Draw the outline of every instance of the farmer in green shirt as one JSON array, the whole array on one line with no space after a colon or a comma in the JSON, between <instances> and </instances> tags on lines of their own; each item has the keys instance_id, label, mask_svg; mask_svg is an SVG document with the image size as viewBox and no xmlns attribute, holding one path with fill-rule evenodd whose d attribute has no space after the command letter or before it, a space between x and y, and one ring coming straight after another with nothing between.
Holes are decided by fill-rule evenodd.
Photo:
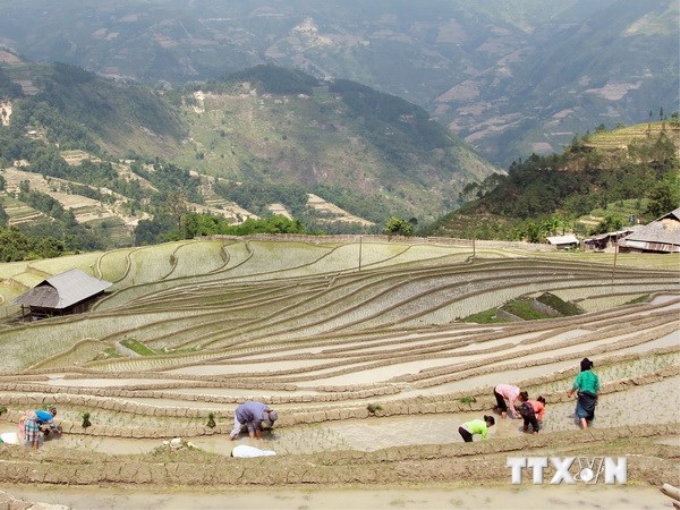
<instances>
[{"instance_id":1,"label":"farmer in green shirt","mask_svg":"<svg viewBox=\"0 0 680 510\"><path fill-rule=\"evenodd\" d=\"M460 426L458 430L461 436L465 442L473 442L473 435L480 435L484 441L487 437L488 428L494 425L495 421L493 417L484 415L483 420L477 419L469 421Z\"/></svg>"},{"instance_id":2,"label":"farmer in green shirt","mask_svg":"<svg viewBox=\"0 0 680 510\"><path fill-rule=\"evenodd\" d=\"M595 419L595 408L597 404L599 388L599 377L591 371L594 363L585 357L580 363L581 371L577 376L574 382L572 389L568 391L569 398L576 392L578 392L576 411L576 415L580 421L581 429L587 429L588 423Z\"/></svg>"}]
</instances>

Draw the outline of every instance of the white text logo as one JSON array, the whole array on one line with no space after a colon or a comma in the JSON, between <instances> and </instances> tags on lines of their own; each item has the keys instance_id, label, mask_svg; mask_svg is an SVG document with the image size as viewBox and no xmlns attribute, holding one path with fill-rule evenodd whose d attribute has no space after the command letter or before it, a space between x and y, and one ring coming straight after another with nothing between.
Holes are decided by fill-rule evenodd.
<instances>
[{"instance_id":1,"label":"white text logo","mask_svg":"<svg viewBox=\"0 0 680 510\"><path fill-rule=\"evenodd\" d=\"M578 482L589 484L596 484L602 475L605 484L627 484L627 457L614 458L606 457L568 457L564 458L552 457L509 457L505 466L511 468L511 478L513 484L521 484L523 471L526 467L532 474L534 485L544 484L544 472L550 465L554 473L549 482L551 484L574 484Z\"/></svg>"}]
</instances>

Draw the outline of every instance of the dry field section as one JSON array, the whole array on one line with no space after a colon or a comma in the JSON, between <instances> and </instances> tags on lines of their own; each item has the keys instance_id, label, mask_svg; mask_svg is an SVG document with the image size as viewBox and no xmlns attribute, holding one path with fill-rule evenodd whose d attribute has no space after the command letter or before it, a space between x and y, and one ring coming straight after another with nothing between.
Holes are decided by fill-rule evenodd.
<instances>
[{"instance_id":1,"label":"dry field section","mask_svg":"<svg viewBox=\"0 0 680 510\"><path fill-rule=\"evenodd\" d=\"M565 397L582 356L594 359L603 385L600 428L616 430L626 426L674 427L677 442L680 371L680 295L678 258L670 255L618 255L615 266L613 255L544 253L495 248L477 249L473 258L471 247L412 243L407 240L357 242L310 238L308 242L227 239L170 243L160 246L81 255L73 258L1 265L2 295L7 299L47 276L76 267L114 283L113 291L87 314L5 326L0 332L0 404L10 409L1 420L16 420L19 410L50 403L59 406L62 423L72 435L135 438L221 436L229 431L235 405L249 397L267 402L280 410L281 452L353 449L368 451L401 444L364 439L381 435L365 425L379 419L384 432L391 419L407 443L413 439L406 419L448 420L447 439L456 442L457 420L477 417L492 407L492 387L499 382L512 382L546 397L557 418L546 425L545 436L577 429L567 417L574 405ZM506 323L480 324L460 322L461 318L499 306L519 296L535 296L547 291L583 306L587 313L571 317ZM514 429L497 427L496 438L522 435ZM92 414L93 426L83 430L80 417L86 411ZM346 438L332 428L353 427L359 431ZM212 429L205 426L210 412L219 425ZM123 346L144 346L136 352ZM292 431L314 430L305 436Z\"/></svg>"}]
</instances>

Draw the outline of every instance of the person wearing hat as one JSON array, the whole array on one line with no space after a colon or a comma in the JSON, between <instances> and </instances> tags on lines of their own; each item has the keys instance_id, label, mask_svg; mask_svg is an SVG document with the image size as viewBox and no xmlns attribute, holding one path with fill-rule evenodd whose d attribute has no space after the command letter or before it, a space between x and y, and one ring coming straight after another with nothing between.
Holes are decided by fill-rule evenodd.
<instances>
[{"instance_id":1,"label":"person wearing hat","mask_svg":"<svg viewBox=\"0 0 680 510\"><path fill-rule=\"evenodd\" d=\"M277 412L271 409L266 405L260 402L254 401L247 401L236 408L234 416L234 426L230 435L232 440L237 439L243 428L246 428L251 439L262 439L262 428L272 428L274 423L278 418Z\"/></svg>"},{"instance_id":2,"label":"person wearing hat","mask_svg":"<svg viewBox=\"0 0 680 510\"><path fill-rule=\"evenodd\" d=\"M572 389L567 392L570 398L574 392L578 392L576 411L576 415L580 422L581 429L586 430L589 422L595 419L595 410L598 401L599 383L599 377L590 370L594 365L592 361L585 357L580 363L580 371L575 380Z\"/></svg>"}]
</instances>

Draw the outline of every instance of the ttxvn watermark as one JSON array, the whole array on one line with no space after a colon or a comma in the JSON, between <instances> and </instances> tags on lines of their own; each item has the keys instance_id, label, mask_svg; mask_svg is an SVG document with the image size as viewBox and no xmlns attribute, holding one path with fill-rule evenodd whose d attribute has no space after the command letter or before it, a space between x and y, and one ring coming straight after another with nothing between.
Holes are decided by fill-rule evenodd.
<instances>
[{"instance_id":1,"label":"ttxvn watermark","mask_svg":"<svg viewBox=\"0 0 680 510\"><path fill-rule=\"evenodd\" d=\"M563 458L555 457L509 457L505 465L511 469L512 484L521 484L524 468L532 472L533 484L539 485L544 483L544 472L549 465L554 469L554 474L549 482L554 485L563 483L572 484L579 482L586 484L596 484L601 479L607 485L620 484L627 484L627 457L614 458L610 457L567 457Z\"/></svg>"}]
</instances>

